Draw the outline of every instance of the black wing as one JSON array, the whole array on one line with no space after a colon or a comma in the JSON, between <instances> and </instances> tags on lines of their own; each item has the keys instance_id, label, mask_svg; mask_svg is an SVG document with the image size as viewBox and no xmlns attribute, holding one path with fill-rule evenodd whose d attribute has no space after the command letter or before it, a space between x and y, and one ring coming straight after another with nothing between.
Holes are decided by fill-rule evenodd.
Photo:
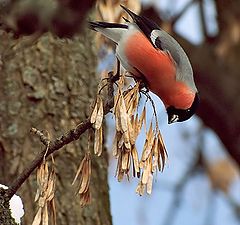
<instances>
[{"instance_id":1,"label":"black wing","mask_svg":"<svg viewBox=\"0 0 240 225\"><path fill-rule=\"evenodd\" d=\"M158 46L157 43L153 43L151 39L151 34L153 30L160 30L160 27L154 22L143 16L141 16L137 15L130 10L123 6L123 5L119 5L130 15L134 22L150 41L155 48L157 47L157 48L161 49L160 40L159 38L158 42Z\"/></svg>"},{"instance_id":2,"label":"black wing","mask_svg":"<svg viewBox=\"0 0 240 225\"><path fill-rule=\"evenodd\" d=\"M91 29L95 30L95 28L121 28L128 29L128 25L124 24L113 23L103 22L95 21L97 22L89 22L89 25Z\"/></svg>"}]
</instances>

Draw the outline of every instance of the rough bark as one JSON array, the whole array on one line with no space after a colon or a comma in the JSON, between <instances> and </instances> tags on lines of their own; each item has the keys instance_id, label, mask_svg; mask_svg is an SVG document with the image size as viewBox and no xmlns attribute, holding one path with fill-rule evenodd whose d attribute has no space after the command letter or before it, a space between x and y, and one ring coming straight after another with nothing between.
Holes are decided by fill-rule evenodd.
<instances>
[{"instance_id":1,"label":"rough bark","mask_svg":"<svg viewBox=\"0 0 240 225\"><path fill-rule=\"evenodd\" d=\"M95 95L98 78L95 72L96 62L92 33L88 30L70 40L62 40L47 34L41 37L34 46L21 48L14 55L14 50L5 51L10 43L5 39L5 46L2 45L2 55L0 93L0 161L0 183L8 185L25 166L33 159L35 154L42 149L42 143L28 132L32 126L49 132L51 137L56 137L75 126L89 114L89 107ZM80 207L79 200L75 195L75 191L71 184L78 166L87 148L87 134L79 140L68 145L55 155L58 181L56 195L58 224L111 224L107 179L107 154L105 150L101 158L93 157L93 171L91 183L92 204L84 209ZM27 182L23 185L18 194L23 198L25 210L24 224L31 224L35 210L34 196L36 189L36 181L34 173ZM2 36L1 39L8 38Z\"/></svg>"}]
</instances>

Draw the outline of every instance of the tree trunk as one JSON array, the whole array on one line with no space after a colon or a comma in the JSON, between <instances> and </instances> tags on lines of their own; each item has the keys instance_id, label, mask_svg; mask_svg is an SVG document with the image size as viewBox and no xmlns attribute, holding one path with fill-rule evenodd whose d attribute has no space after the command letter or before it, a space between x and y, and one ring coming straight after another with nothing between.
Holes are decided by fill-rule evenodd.
<instances>
[{"instance_id":1,"label":"tree trunk","mask_svg":"<svg viewBox=\"0 0 240 225\"><path fill-rule=\"evenodd\" d=\"M24 46L23 40L19 40L18 47L23 44L24 48L9 48L10 43L9 36L4 33L0 34L2 54L0 60L0 74L1 78L0 89L0 182L7 185L32 161L34 157L44 147L38 139L29 133L31 126L49 132L50 138L54 138L74 127L89 115L89 107L95 96L97 84L99 79L95 72L96 66L96 59L93 41L93 33L88 30L70 40L62 40L47 34L38 39L37 43L28 47ZM111 220L107 178L107 153L105 150L101 157L92 157L92 174L91 185L92 201L91 205L84 208L80 208L79 199L75 194L76 191L71 184L81 160L87 149L87 135L84 135L81 139L70 144L55 154L56 171L58 179L56 189L57 224L77 224L94 225L98 224L111 225ZM36 212L36 203L34 203L34 197L36 190L36 176L33 174L21 188L18 194L23 198L25 211L24 224L31 224L33 217Z\"/></svg>"}]
</instances>

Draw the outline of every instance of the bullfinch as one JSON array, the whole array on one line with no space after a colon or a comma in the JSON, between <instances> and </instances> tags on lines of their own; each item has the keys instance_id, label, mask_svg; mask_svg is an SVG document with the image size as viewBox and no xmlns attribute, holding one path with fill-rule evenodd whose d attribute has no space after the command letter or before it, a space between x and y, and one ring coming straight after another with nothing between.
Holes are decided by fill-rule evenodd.
<instances>
[{"instance_id":1,"label":"bullfinch","mask_svg":"<svg viewBox=\"0 0 240 225\"><path fill-rule=\"evenodd\" d=\"M90 26L92 29L101 33L105 36L113 41L116 45L116 56L124 68L135 77L145 80L147 87L161 99L165 106L168 116L168 123L180 122L188 120L195 112L199 102L199 95L194 82L193 71L189 60L184 50L176 40L152 21L142 16L137 15L125 7L121 6L130 16L134 22L130 22L125 18L127 24L123 24L102 22L90 22Z\"/></svg>"}]
</instances>

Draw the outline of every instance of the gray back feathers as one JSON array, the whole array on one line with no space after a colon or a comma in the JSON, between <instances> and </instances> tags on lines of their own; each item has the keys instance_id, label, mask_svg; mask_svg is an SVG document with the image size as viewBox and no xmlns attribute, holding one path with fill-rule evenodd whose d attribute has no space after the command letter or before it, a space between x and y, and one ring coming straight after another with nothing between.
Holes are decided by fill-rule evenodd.
<instances>
[{"instance_id":1,"label":"gray back feathers","mask_svg":"<svg viewBox=\"0 0 240 225\"><path fill-rule=\"evenodd\" d=\"M155 43L155 42L157 38L161 41L157 43L161 45L161 46L155 46L158 48L163 50L164 51L169 52L176 64L177 71L176 72L176 78L177 80L185 82L192 90L197 91L197 89L194 82L192 68L189 60L185 52L178 42L171 36L166 32L163 30L153 30L151 33L151 37L150 37L152 42Z\"/></svg>"}]
</instances>

